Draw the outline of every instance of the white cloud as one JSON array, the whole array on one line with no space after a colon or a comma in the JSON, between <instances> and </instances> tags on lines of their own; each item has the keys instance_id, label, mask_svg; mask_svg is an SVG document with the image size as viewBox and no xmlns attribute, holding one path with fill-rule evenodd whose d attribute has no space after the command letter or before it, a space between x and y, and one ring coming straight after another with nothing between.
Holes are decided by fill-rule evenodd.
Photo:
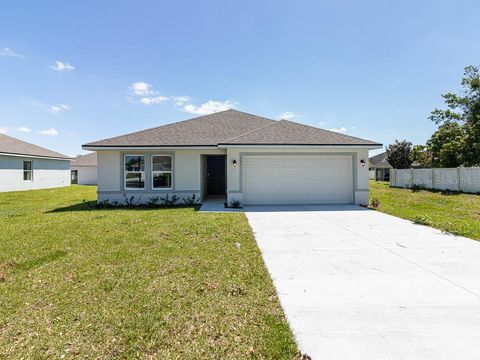
<instances>
[{"instance_id":1,"label":"white cloud","mask_svg":"<svg viewBox=\"0 0 480 360\"><path fill-rule=\"evenodd\" d=\"M0 49L0 56L15 57L24 58L25 56L19 53L8 47L5 47Z\"/></svg>"},{"instance_id":2,"label":"white cloud","mask_svg":"<svg viewBox=\"0 0 480 360\"><path fill-rule=\"evenodd\" d=\"M345 127L343 126L339 128L331 128L327 130L329 130L334 132L343 133L347 132L349 130Z\"/></svg>"},{"instance_id":3,"label":"white cloud","mask_svg":"<svg viewBox=\"0 0 480 360\"><path fill-rule=\"evenodd\" d=\"M159 104L167 100L168 100L168 98L163 96L157 96L155 97L145 97L140 99L140 103L145 104L143 105Z\"/></svg>"},{"instance_id":4,"label":"white cloud","mask_svg":"<svg viewBox=\"0 0 480 360\"><path fill-rule=\"evenodd\" d=\"M165 96L161 96L157 91L155 91L152 85L145 82L134 82L129 87L131 95L138 97L142 97L138 101L140 103L146 105L159 104L165 102L171 98ZM133 103L137 103L137 101L134 97L128 95L127 100Z\"/></svg>"},{"instance_id":5,"label":"white cloud","mask_svg":"<svg viewBox=\"0 0 480 360\"><path fill-rule=\"evenodd\" d=\"M57 130L53 128L49 128L49 129L39 131L38 134L48 136L56 136L58 135L58 131Z\"/></svg>"},{"instance_id":6,"label":"white cloud","mask_svg":"<svg viewBox=\"0 0 480 360\"><path fill-rule=\"evenodd\" d=\"M179 107L183 106L188 103L191 99L189 96L173 96L170 98L174 101L174 105L177 107Z\"/></svg>"},{"instance_id":7,"label":"white cloud","mask_svg":"<svg viewBox=\"0 0 480 360\"><path fill-rule=\"evenodd\" d=\"M197 106L190 104L184 106L184 110L189 113L194 114L201 115L205 115L223 111L234 108L236 105L236 103L230 100L222 102L210 100L209 101L199 106Z\"/></svg>"},{"instance_id":8,"label":"white cloud","mask_svg":"<svg viewBox=\"0 0 480 360\"><path fill-rule=\"evenodd\" d=\"M129 88L135 96L146 96L153 95L156 93L153 89L152 85L144 82L136 82L131 84Z\"/></svg>"},{"instance_id":9,"label":"white cloud","mask_svg":"<svg viewBox=\"0 0 480 360\"><path fill-rule=\"evenodd\" d=\"M300 115L293 112L288 111L280 114L276 117L277 119L282 120L280 119L290 120L299 116Z\"/></svg>"},{"instance_id":10,"label":"white cloud","mask_svg":"<svg viewBox=\"0 0 480 360\"><path fill-rule=\"evenodd\" d=\"M21 132L23 132L27 133L32 132L32 129L29 128L25 126L22 126L13 130Z\"/></svg>"},{"instance_id":11,"label":"white cloud","mask_svg":"<svg viewBox=\"0 0 480 360\"><path fill-rule=\"evenodd\" d=\"M72 109L71 108L70 105L64 104L59 104L55 105L52 105L48 107L48 110L53 113L57 113Z\"/></svg>"},{"instance_id":12,"label":"white cloud","mask_svg":"<svg viewBox=\"0 0 480 360\"><path fill-rule=\"evenodd\" d=\"M10 131L15 131L27 133L32 132L32 128L31 130L30 128L23 126L16 128L0 127L0 134L5 134L9 132Z\"/></svg>"},{"instance_id":13,"label":"white cloud","mask_svg":"<svg viewBox=\"0 0 480 360\"><path fill-rule=\"evenodd\" d=\"M356 129L356 126L351 126L347 127L343 126L339 128L334 128L328 129L328 130L340 133L345 133L349 131L349 130L353 130Z\"/></svg>"},{"instance_id":14,"label":"white cloud","mask_svg":"<svg viewBox=\"0 0 480 360\"><path fill-rule=\"evenodd\" d=\"M55 63L54 64L50 66L53 70L61 72L62 71L67 71L74 70L75 68L75 67L66 62L59 61L55 61Z\"/></svg>"}]
</instances>

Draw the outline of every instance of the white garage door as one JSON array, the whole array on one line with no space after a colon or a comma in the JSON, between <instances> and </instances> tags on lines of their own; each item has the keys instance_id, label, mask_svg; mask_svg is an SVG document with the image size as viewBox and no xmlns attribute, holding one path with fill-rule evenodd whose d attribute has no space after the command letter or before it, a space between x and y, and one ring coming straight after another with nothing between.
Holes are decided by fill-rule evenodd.
<instances>
[{"instance_id":1,"label":"white garage door","mask_svg":"<svg viewBox=\"0 0 480 360\"><path fill-rule=\"evenodd\" d=\"M242 159L244 204L256 205L267 204L279 205L288 204L351 204L353 200L353 181L352 156L290 155L277 155L273 156L246 156Z\"/></svg>"}]
</instances>

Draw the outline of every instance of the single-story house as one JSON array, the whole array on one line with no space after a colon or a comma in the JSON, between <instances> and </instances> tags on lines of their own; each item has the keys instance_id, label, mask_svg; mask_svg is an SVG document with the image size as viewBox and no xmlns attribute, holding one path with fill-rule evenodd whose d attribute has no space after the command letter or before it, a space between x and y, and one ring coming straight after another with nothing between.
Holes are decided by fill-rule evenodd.
<instances>
[{"instance_id":1,"label":"single-story house","mask_svg":"<svg viewBox=\"0 0 480 360\"><path fill-rule=\"evenodd\" d=\"M373 175L373 179L376 181L389 181L389 177L391 166L386 159L388 154L384 151L383 153L373 156L369 158L369 170L374 172Z\"/></svg>"},{"instance_id":2,"label":"single-story house","mask_svg":"<svg viewBox=\"0 0 480 360\"><path fill-rule=\"evenodd\" d=\"M79 155L72 159L71 164L71 180L72 184L89 185L97 185L97 156L96 152L92 152L92 153L84 155Z\"/></svg>"},{"instance_id":3,"label":"single-story house","mask_svg":"<svg viewBox=\"0 0 480 360\"><path fill-rule=\"evenodd\" d=\"M70 157L21 140L2 134L0 134L0 192L50 188L68 186L70 185Z\"/></svg>"},{"instance_id":4,"label":"single-story house","mask_svg":"<svg viewBox=\"0 0 480 360\"><path fill-rule=\"evenodd\" d=\"M234 110L220 112L124 135L85 144L83 149L97 152L98 183L98 200L123 202L126 197L142 203L154 198L176 195L181 198L195 194L197 198L225 197L229 204L237 201L244 205L289 204L367 204L369 192L368 165L368 151L383 146L378 143L285 120L278 121Z\"/></svg>"}]
</instances>

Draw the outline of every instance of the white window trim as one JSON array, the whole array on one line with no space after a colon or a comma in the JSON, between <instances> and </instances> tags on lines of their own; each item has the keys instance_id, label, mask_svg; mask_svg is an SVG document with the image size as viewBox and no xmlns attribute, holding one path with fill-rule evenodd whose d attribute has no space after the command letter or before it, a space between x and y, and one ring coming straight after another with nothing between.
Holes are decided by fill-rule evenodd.
<instances>
[{"instance_id":1,"label":"white window trim","mask_svg":"<svg viewBox=\"0 0 480 360\"><path fill-rule=\"evenodd\" d=\"M26 182L32 182L34 181L33 172L33 161L31 160L23 160L22 165L22 167L24 167L24 163L26 162L30 162L30 170L26 170L23 168L23 174L22 172L23 181ZM31 176L30 175L31 179L29 180L25 180L25 172L30 172Z\"/></svg>"},{"instance_id":2,"label":"white window trim","mask_svg":"<svg viewBox=\"0 0 480 360\"><path fill-rule=\"evenodd\" d=\"M151 157L151 189L154 191L169 190L173 190L173 156L169 154L152 154ZM154 171L153 168L153 158L155 157L170 157L171 161L171 170L169 171ZM162 173L170 173L171 175L171 187L167 188L158 188L154 187L154 183L153 178L154 178L154 174L158 174L157 173L161 174Z\"/></svg>"},{"instance_id":3,"label":"white window trim","mask_svg":"<svg viewBox=\"0 0 480 360\"><path fill-rule=\"evenodd\" d=\"M124 154L123 162L124 188L125 191L140 191L145 190L145 183L146 179L145 175L146 155L142 154ZM127 156L131 156L138 157L143 156L144 158L144 171L127 171L125 170L126 158ZM141 188L128 188L126 185L126 177L127 173L139 173L143 174L144 182L144 186Z\"/></svg>"}]
</instances>

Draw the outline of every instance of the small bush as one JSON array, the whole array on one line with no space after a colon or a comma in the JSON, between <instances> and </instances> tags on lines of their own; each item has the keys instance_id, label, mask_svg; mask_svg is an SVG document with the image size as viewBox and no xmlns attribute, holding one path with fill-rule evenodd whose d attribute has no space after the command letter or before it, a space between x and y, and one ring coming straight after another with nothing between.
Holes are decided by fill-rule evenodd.
<instances>
[{"instance_id":1,"label":"small bush","mask_svg":"<svg viewBox=\"0 0 480 360\"><path fill-rule=\"evenodd\" d=\"M157 196L153 197L151 197L148 199L147 206L152 207L154 207L159 205L160 198Z\"/></svg>"},{"instance_id":2,"label":"small bush","mask_svg":"<svg viewBox=\"0 0 480 360\"><path fill-rule=\"evenodd\" d=\"M161 198L161 200L164 206L167 207L173 207L178 202L179 198L176 194L172 195L170 199L168 193L165 198Z\"/></svg>"},{"instance_id":3,"label":"small bush","mask_svg":"<svg viewBox=\"0 0 480 360\"><path fill-rule=\"evenodd\" d=\"M129 197L128 198L126 194L123 194L124 200L125 203L127 207L132 207L137 206L140 204L141 200L141 194L135 202L135 198L133 195Z\"/></svg>"},{"instance_id":4,"label":"small bush","mask_svg":"<svg viewBox=\"0 0 480 360\"><path fill-rule=\"evenodd\" d=\"M230 204L230 206L228 207L235 208L241 208L241 204L240 201L236 200L235 201L231 201Z\"/></svg>"},{"instance_id":5,"label":"small bush","mask_svg":"<svg viewBox=\"0 0 480 360\"><path fill-rule=\"evenodd\" d=\"M182 198L185 205L188 206L193 206L197 204L198 202L198 198L197 200L196 195L194 192L192 195L185 198Z\"/></svg>"},{"instance_id":6,"label":"small bush","mask_svg":"<svg viewBox=\"0 0 480 360\"><path fill-rule=\"evenodd\" d=\"M375 209L376 209L380 206L380 202L378 198L372 198L371 201L370 206Z\"/></svg>"}]
</instances>

